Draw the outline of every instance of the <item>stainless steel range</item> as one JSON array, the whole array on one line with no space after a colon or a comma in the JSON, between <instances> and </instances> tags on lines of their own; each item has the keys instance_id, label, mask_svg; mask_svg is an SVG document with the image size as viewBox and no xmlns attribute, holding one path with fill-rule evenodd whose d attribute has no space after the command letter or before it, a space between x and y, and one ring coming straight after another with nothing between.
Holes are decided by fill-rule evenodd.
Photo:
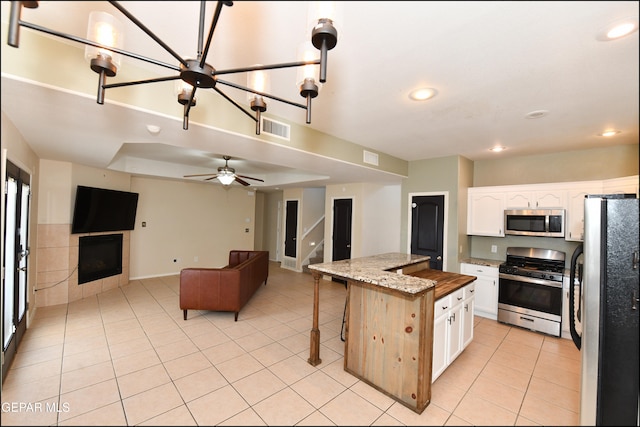
<instances>
[{"instance_id":1,"label":"stainless steel range","mask_svg":"<svg viewBox=\"0 0 640 427\"><path fill-rule=\"evenodd\" d=\"M507 247L506 261L499 266L498 317L499 322L510 324L559 337L561 333L563 290L563 280L566 256L564 252L549 249L516 247Z\"/></svg>"}]
</instances>

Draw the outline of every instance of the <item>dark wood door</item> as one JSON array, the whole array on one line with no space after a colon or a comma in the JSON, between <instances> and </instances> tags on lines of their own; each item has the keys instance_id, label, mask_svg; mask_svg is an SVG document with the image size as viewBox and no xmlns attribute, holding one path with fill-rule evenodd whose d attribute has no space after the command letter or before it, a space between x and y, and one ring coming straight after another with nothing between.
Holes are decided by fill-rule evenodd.
<instances>
[{"instance_id":1,"label":"dark wood door","mask_svg":"<svg viewBox=\"0 0 640 427\"><path fill-rule=\"evenodd\" d=\"M352 221L352 199L335 199L333 206L333 224L332 247L332 261L337 261L351 258L351 243ZM346 281L341 279L332 278L332 281L342 283L346 285Z\"/></svg>"},{"instance_id":2,"label":"dark wood door","mask_svg":"<svg viewBox=\"0 0 640 427\"><path fill-rule=\"evenodd\" d=\"M297 247L296 247L298 215L298 200L289 200L286 202L285 235L285 248L284 252L285 256L295 258L297 255Z\"/></svg>"},{"instance_id":3,"label":"dark wood door","mask_svg":"<svg viewBox=\"0 0 640 427\"><path fill-rule=\"evenodd\" d=\"M431 256L430 265L430 269L443 270L444 205L444 195L437 195L433 196L413 196L412 201L411 247L411 254L426 255Z\"/></svg>"},{"instance_id":4,"label":"dark wood door","mask_svg":"<svg viewBox=\"0 0 640 427\"><path fill-rule=\"evenodd\" d=\"M351 258L351 243L352 221L352 199L335 199L333 207L333 221L332 252L332 261L336 261Z\"/></svg>"}]
</instances>

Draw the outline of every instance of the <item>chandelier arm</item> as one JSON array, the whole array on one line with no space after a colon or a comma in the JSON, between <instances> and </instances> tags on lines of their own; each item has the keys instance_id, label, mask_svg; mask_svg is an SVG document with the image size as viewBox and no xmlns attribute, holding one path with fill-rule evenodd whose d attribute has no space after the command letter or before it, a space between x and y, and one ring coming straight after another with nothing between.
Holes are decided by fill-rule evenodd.
<instances>
[{"instance_id":1,"label":"chandelier arm","mask_svg":"<svg viewBox=\"0 0 640 427\"><path fill-rule=\"evenodd\" d=\"M304 61L299 61L286 63L282 63L267 65L257 65L240 68L229 69L223 70L215 70L213 73L214 77L216 75L230 74L263 70L279 69L297 67L309 65L316 65L321 64L321 58L316 60Z\"/></svg>"},{"instance_id":2,"label":"chandelier arm","mask_svg":"<svg viewBox=\"0 0 640 427\"><path fill-rule=\"evenodd\" d=\"M213 87L214 90L239 109L243 112L254 121L258 121L259 120L255 117L249 112L244 108L237 103L223 92L216 87ZM218 84L222 82L218 80Z\"/></svg>"},{"instance_id":3,"label":"chandelier arm","mask_svg":"<svg viewBox=\"0 0 640 427\"><path fill-rule=\"evenodd\" d=\"M307 93L306 100L307 103L306 108L306 124L310 124L311 122L311 104L312 96L308 94Z\"/></svg>"},{"instance_id":4,"label":"chandelier arm","mask_svg":"<svg viewBox=\"0 0 640 427\"><path fill-rule=\"evenodd\" d=\"M198 33L197 52L197 59L202 58L203 44L204 44L203 40L204 28L204 21L206 9L206 4L205 0L201 0L200 4L199 27ZM201 67L202 69L202 64Z\"/></svg>"},{"instance_id":5,"label":"chandelier arm","mask_svg":"<svg viewBox=\"0 0 640 427\"><path fill-rule=\"evenodd\" d=\"M228 81L217 79L217 83L225 85L248 92L252 93L271 99L288 104L294 106L304 109L307 109L306 105L301 104L278 97L267 93L261 92L256 91L244 86L239 85Z\"/></svg>"},{"instance_id":6,"label":"chandelier arm","mask_svg":"<svg viewBox=\"0 0 640 427\"><path fill-rule=\"evenodd\" d=\"M178 74L177 76L163 77L143 80L124 82L115 83L103 85L104 89L119 87L135 85L142 84L159 82L166 81L177 80L181 78Z\"/></svg>"},{"instance_id":7,"label":"chandelier arm","mask_svg":"<svg viewBox=\"0 0 640 427\"><path fill-rule=\"evenodd\" d=\"M149 29L141 22L116 1L109 1L115 7L122 13L131 21L148 35L175 58L182 64L186 67L188 67L188 62L179 55Z\"/></svg>"},{"instance_id":8,"label":"chandelier arm","mask_svg":"<svg viewBox=\"0 0 640 427\"><path fill-rule=\"evenodd\" d=\"M179 67L174 65L165 63L160 61L130 52L114 47L105 45L86 39L40 26L35 24L24 21L19 21L19 25L38 31L58 37L99 48L109 50L116 53L136 59L151 63L157 65L177 71L181 71Z\"/></svg>"},{"instance_id":9,"label":"chandelier arm","mask_svg":"<svg viewBox=\"0 0 640 427\"><path fill-rule=\"evenodd\" d=\"M208 36L206 44L203 49L203 52L200 59L200 68L204 67L209 48L212 40L213 34L217 25L218 20L223 6L223 2L218 1ZM201 20L204 19L204 7L205 2L201 1ZM201 44L203 26L201 25L199 33L199 39Z\"/></svg>"},{"instance_id":10,"label":"chandelier arm","mask_svg":"<svg viewBox=\"0 0 640 427\"><path fill-rule=\"evenodd\" d=\"M327 65L328 51L328 47L326 39L323 39L320 51L321 51L320 70L319 81L322 83L326 83Z\"/></svg>"},{"instance_id":11,"label":"chandelier arm","mask_svg":"<svg viewBox=\"0 0 640 427\"><path fill-rule=\"evenodd\" d=\"M183 125L183 130L188 130L189 116L189 114L191 107L195 105L194 98L195 100L195 94L198 86L194 86L191 92L191 94L189 100L185 105L184 103Z\"/></svg>"}]
</instances>

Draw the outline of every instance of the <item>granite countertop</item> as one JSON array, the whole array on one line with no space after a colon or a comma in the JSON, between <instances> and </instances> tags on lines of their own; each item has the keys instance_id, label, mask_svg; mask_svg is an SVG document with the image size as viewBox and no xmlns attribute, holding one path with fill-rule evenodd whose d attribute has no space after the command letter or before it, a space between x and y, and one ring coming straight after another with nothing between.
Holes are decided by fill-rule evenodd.
<instances>
[{"instance_id":1,"label":"granite countertop","mask_svg":"<svg viewBox=\"0 0 640 427\"><path fill-rule=\"evenodd\" d=\"M436 282L432 280L400 274L397 270L410 265L429 260L430 256L398 253L387 253L378 255L317 264L308 265L308 269L340 278L356 280L412 294L417 294L435 286Z\"/></svg>"},{"instance_id":2,"label":"granite countertop","mask_svg":"<svg viewBox=\"0 0 640 427\"><path fill-rule=\"evenodd\" d=\"M480 258L465 258L460 260L461 263L466 263L470 264L486 266L491 267L497 267L505 261L501 260L497 260Z\"/></svg>"}]
</instances>

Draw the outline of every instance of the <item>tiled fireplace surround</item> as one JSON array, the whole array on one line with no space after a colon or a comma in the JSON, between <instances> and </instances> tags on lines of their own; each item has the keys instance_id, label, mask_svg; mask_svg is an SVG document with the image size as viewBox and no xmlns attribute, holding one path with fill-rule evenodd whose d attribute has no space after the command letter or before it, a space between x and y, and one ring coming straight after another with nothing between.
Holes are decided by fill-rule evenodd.
<instances>
[{"instance_id":1,"label":"tiled fireplace surround","mask_svg":"<svg viewBox=\"0 0 640 427\"><path fill-rule=\"evenodd\" d=\"M91 296L129 283L129 273L130 231L124 231L97 233L71 234L71 224L38 224L37 256L37 272L35 300L35 307L41 307L67 303ZM78 275L77 271L79 242L79 237L91 235L118 234L123 233L123 247L122 274L101 279L78 285ZM29 268L35 268L32 264Z\"/></svg>"}]
</instances>

